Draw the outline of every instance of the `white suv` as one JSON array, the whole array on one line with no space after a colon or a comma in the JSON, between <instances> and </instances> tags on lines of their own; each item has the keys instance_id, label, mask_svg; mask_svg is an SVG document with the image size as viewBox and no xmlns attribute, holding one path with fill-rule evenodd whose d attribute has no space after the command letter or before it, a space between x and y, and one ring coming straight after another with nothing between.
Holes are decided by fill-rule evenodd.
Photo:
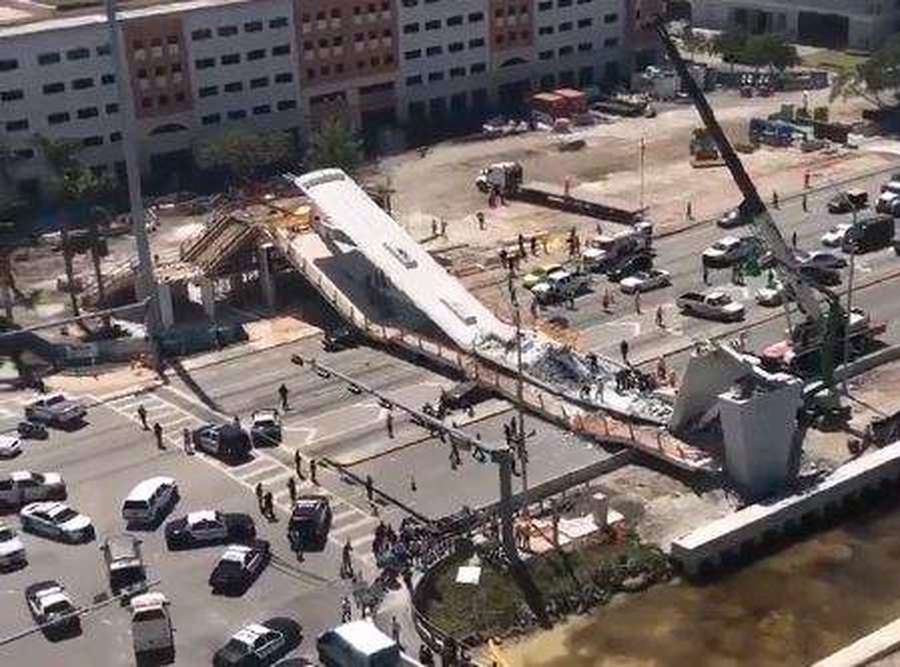
<instances>
[{"instance_id":1,"label":"white suv","mask_svg":"<svg viewBox=\"0 0 900 667\"><path fill-rule=\"evenodd\" d=\"M122 507L122 516L126 523L145 524L153 524L165 513L172 509L179 497L179 491L176 481L170 477L158 476L143 481L135 486L124 501Z\"/></svg>"}]
</instances>

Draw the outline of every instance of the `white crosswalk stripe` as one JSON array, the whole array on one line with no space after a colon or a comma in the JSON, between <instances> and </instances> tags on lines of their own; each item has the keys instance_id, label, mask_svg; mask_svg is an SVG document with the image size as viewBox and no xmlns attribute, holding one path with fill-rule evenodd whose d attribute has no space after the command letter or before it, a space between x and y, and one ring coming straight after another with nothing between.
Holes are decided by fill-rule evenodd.
<instances>
[{"instance_id":1,"label":"white crosswalk stripe","mask_svg":"<svg viewBox=\"0 0 900 667\"><path fill-rule=\"evenodd\" d=\"M307 478L296 484L297 495L311 494L328 496L332 509L333 519L329 539L336 544L343 545L348 538L353 546L355 559L374 566L375 558L370 548L378 518L337 496L324 487L314 484ZM293 468L283 463L264 451L256 449L252 453L253 459L237 465L228 465L213 457L197 452L197 457L249 490L254 490L258 483L273 493L273 503L288 515L292 508L287 482L294 474ZM186 410L154 394L144 394L140 396L127 396L109 401L103 404L135 423L141 423L137 411L142 404L147 411L149 425L158 422L165 428L165 440L178 449L183 446L181 429L186 428L194 429L205 422Z\"/></svg>"}]
</instances>

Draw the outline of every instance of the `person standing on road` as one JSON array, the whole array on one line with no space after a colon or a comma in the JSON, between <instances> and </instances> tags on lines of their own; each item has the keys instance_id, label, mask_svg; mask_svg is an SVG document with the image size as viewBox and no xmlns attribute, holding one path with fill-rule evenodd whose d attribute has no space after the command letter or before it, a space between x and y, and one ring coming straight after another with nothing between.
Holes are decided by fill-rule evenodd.
<instances>
[{"instance_id":1,"label":"person standing on road","mask_svg":"<svg viewBox=\"0 0 900 667\"><path fill-rule=\"evenodd\" d=\"M346 623L352 621L352 610L351 603L348 597L344 596L342 600L341 607L341 613L342 623Z\"/></svg>"},{"instance_id":2,"label":"person standing on road","mask_svg":"<svg viewBox=\"0 0 900 667\"><path fill-rule=\"evenodd\" d=\"M802 210L805 212L808 212L808 202L807 195L805 192L802 196L801 201Z\"/></svg>"},{"instance_id":3,"label":"person standing on road","mask_svg":"<svg viewBox=\"0 0 900 667\"><path fill-rule=\"evenodd\" d=\"M282 412L286 412L289 410L288 397L289 391L285 384L282 383L278 389L278 393L280 398Z\"/></svg>"},{"instance_id":4,"label":"person standing on road","mask_svg":"<svg viewBox=\"0 0 900 667\"><path fill-rule=\"evenodd\" d=\"M774 209L779 209L779 197L777 191L773 191L772 201Z\"/></svg>"},{"instance_id":5,"label":"person standing on road","mask_svg":"<svg viewBox=\"0 0 900 667\"><path fill-rule=\"evenodd\" d=\"M704 263L702 263L702 278L703 282L706 286L710 284L709 279L708 266Z\"/></svg>"},{"instance_id":6,"label":"person standing on road","mask_svg":"<svg viewBox=\"0 0 900 667\"><path fill-rule=\"evenodd\" d=\"M295 471L299 479L302 480L304 479L302 468L302 461L301 456L299 450L295 450L294 455L294 461Z\"/></svg>"},{"instance_id":7,"label":"person standing on road","mask_svg":"<svg viewBox=\"0 0 900 667\"><path fill-rule=\"evenodd\" d=\"M663 309L662 305L659 305L656 310L655 317L656 324L658 328L663 329L665 328Z\"/></svg>"},{"instance_id":8,"label":"person standing on road","mask_svg":"<svg viewBox=\"0 0 900 667\"><path fill-rule=\"evenodd\" d=\"M400 639L401 628L396 616L392 616L391 625L391 635L393 639L398 646L402 646Z\"/></svg>"},{"instance_id":9,"label":"person standing on road","mask_svg":"<svg viewBox=\"0 0 900 667\"><path fill-rule=\"evenodd\" d=\"M310 473L310 478L312 483L318 485L316 473L317 469L317 463L315 459L311 458L309 463Z\"/></svg>"},{"instance_id":10,"label":"person standing on road","mask_svg":"<svg viewBox=\"0 0 900 667\"><path fill-rule=\"evenodd\" d=\"M392 412L388 411L386 415L386 426L387 432L389 439L394 439L393 419Z\"/></svg>"},{"instance_id":11,"label":"person standing on road","mask_svg":"<svg viewBox=\"0 0 900 667\"><path fill-rule=\"evenodd\" d=\"M796 231L793 231L792 234L791 238L792 248L795 249L797 248L797 243L798 239Z\"/></svg>"},{"instance_id":12,"label":"person standing on road","mask_svg":"<svg viewBox=\"0 0 900 667\"><path fill-rule=\"evenodd\" d=\"M636 289L634 299L634 303L635 313L638 315L642 314L641 308L641 304L640 291Z\"/></svg>"},{"instance_id":13,"label":"person standing on road","mask_svg":"<svg viewBox=\"0 0 900 667\"><path fill-rule=\"evenodd\" d=\"M353 578L353 571L352 556L353 548L349 538L347 538L342 549L342 558L340 576L343 578Z\"/></svg>"},{"instance_id":14,"label":"person standing on road","mask_svg":"<svg viewBox=\"0 0 900 667\"><path fill-rule=\"evenodd\" d=\"M262 483L258 482L255 488L255 492L257 499L260 512L264 511L263 510L263 504L264 492Z\"/></svg>"},{"instance_id":15,"label":"person standing on road","mask_svg":"<svg viewBox=\"0 0 900 667\"><path fill-rule=\"evenodd\" d=\"M138 407L137 414L142 425L143 430L147 431L149 428L147 421L147 411L142 402Z\"/></svg>"},{"instance_id":16,"label":"person standing on road","mask_svg":"<svg viewBox=\"0 0 900 667\"><path fill-rule=\"evenodd\" d=\"M165 449L163 442L163 428L158 421L153 425L153 431L157 442L157 446L159 450Z\"/></svg>"},{"instance_id":17,"label":"person standing on road","mask_svg":"<svg viewBox=\"0 0 900 667\"><path fill-rule=\"evenodd\" d=\"M182 431L183 437L183 446L184 450L187 455L193 455L193 447L192 436L190 431L186 426Z\"/></svg>"},{"instance_id":18,"label":"person standing on road","mask_svg":"<svg viewBox=\"0 0 900 667\"><path fill-rule=\"evenodd\" d=\"M274 506L273 499L273 495L271 491L267 491L264 496L263 502L264 506L264 510L263 514L271 521L275 520Z\"/></svg>"},{"instance_id":19,"label":"person standing on road","mask_svg":"<svg viewBox=\"0 0 900 667\"><path fill-rule=\"evenodd\" d=\"M369 503L373 502L373 495L374 491L373 486L373 479L370 474L367 474L365 480L366 493Z\"/></svg>"},{"instance_id":20,"label":"person standing on road","mask_svg":"<svg viewBox=\"0 0 900 667\"><path fill-rule=\"evenodd\" d=\"M296 501L297 497L297 488L295 480L292 475L288 480L287 485L292 507Z\"/></svg>"},{"instance_id":21,"label":"person standing on road","mask_svg":"<svg viewBox=\"0 0 900 667\"><path fill-rule=\"evenodd\" d=\"M485 217L483 212L479 211L476 214L476 218L478 225L479 230L485 230Z\"/></svg>"},{"instance_id":22,"label":"person standing on road","mask_svg":"<svg viewBox=\"0 0 900 667\"><path fill-rule=\"evenodd\" d=\"M620 351L623 363L628 364L629 345L627 340L623 339L620 343Z\"/></svg>"},{"instance_id":23,"label":"person standing on road","mask_svg":"<svg viewBox=\"0 0 900 667\"><path fill-rule=\"evenodd\" d=\"M530 239L530 251L532 256L537 256L537 237L533 235Z\"/></svg>"}]
</instances>

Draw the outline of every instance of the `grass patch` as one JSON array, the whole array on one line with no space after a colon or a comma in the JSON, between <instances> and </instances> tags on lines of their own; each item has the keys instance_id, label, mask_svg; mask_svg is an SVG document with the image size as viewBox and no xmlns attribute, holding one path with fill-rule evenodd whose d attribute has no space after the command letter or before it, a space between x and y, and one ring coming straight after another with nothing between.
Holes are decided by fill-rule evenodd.
<instances>
[{"instance_id":1,"label":"grass patch","mask_svg":"<svg viewBox=\"0 0 900 667\"><path fill-rule=\"evenodd\" d=\"M643 544L632 534L617 543L601 538L583 543L577 550L554 552L531 558L527 562L528 571L546 601L582 592L589 586L609 594L628 588L622 584L644 576L649 583L669 578L670 570L667 558L655 547ZM478 586L457 584L455 580L458 566L465 564L467 559L460 557L445 562L421 591L422 609L433 623L444 631L457 637L464 637L476 634L487 636L500 634L515 625L525 605L524 595L512 577L501 566L482 560L482 575Z\"/></svg>"},{"instance_id":2,"label":"grass patch","mask_svg":"<svg viewBox=\"0 0 900 667\"><path fill-rule=\"evenodd\" d=\"M823 50L805 56L801 58L802 65L813 68L821 68L833 70L839 72L853 72L858 65L868 60L868 56L856 53L850 53L843 51Z\"/></svg>"}]
</instances>

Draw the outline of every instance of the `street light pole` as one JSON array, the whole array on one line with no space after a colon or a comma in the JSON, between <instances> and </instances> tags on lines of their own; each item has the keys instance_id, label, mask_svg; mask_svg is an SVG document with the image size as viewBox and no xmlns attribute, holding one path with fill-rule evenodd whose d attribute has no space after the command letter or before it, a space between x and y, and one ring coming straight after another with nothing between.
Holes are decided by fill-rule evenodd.
<instances>
[{"instance_id":1,"label":"street light pole","mask_svg":"<svg viewBox=\"0 0 900 667\"><path fill-rule=\"evenodd\" d=\"M640 189L639 190L639 208L642 212L644 208L644 190L645 184L644 175L645 153L645 142L642 136L640 140L639 159Z\"/></svg>"},{"instance_id":2,"label":"street light pole","mask_svg":"<svg viewBox=\"0 0 900 667\"><path fill-rule=\"evenodd\" d=\"M850 260L847 293L847 315L843 326L844 346L843 364L845 367L842 382L845 395L849 395L848 375L846 371L846 366L849 362L850 354L850 324L852 316L852 293L855 268L856 240L851 236ZM852 207L852 225L851 230L856 230L857 214L856 207ZM845 193L845 197L849 201Z\"/></svg>"},{"instance_id":3,"label":"street light pole","mask_svg":"<svg viewBox=\"0 0 900 667\"><path fill-rule=\"evenodd\" d=\"M146 325L152 341L159 328L158 299L154 269L146 227L145 211L143 205L137 149L138 135L136 129L134 105L129 73L125 65L119 26L116 16L115 0L105 0L106 15L110 46L110 55L113 65L117 83L122 125L122 146L124 154L133 231L139 265L138 272L135 278L136 291L138 300L149 299L146 314ZM155 360L157 351L155 341L151 345L151 351Z\"/></svg>"},{"instance_id":4,"label":"street light pole","mask_svg":"<svg viewBox=\"0 0 900 667\"><path fill-rule=\"evenodd\" d=\"M509 283L511 305L513 306L516 331L516 362L517 366L516 381L517 411L517 420L518 424L517 433L517 451L521 468L522 490L522 506L527 507L528 482L526 440L524 425L524 390L522 356L522 343L521 310L512 278Z\"/></svg>"}]
</instances>

